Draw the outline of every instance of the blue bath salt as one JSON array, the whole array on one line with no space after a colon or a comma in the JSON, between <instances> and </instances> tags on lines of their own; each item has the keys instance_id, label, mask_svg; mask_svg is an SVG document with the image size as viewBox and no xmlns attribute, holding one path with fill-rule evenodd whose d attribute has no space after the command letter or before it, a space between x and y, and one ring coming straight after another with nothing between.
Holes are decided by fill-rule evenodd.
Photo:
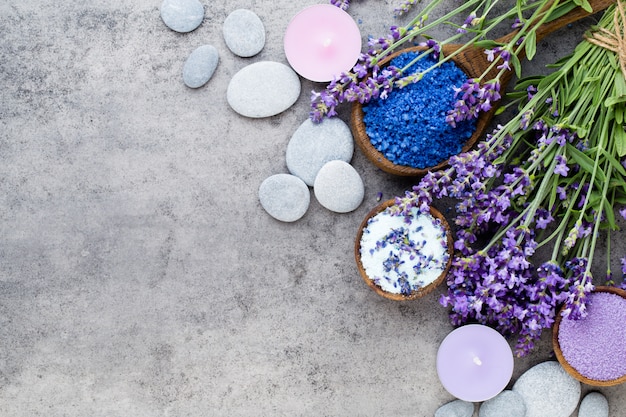
<instances>
[{"instance_id":1,"label":"blue bath salt","mask_svg":"<svg viewBox=\"0 0 626 417\"><path fill-rule=\"evenodd\" d=\"M460 87L469 77L454 63L449 61L425 74L422 79L403 88L395 88L386 99L376 99L363 106L366 131L373 146L394 164L421 169L432 167L461 152L463 146L475 131L476 119L457 123L457 127L450 126L445 119L448 111L454 108L455 99L453 86ZM417 56L414 51L400 55L392 60L389 64L401 68ZM429 56L412 65L411 72L422 71L432 66L436 61Z\"/></svg>"}]
</instances>

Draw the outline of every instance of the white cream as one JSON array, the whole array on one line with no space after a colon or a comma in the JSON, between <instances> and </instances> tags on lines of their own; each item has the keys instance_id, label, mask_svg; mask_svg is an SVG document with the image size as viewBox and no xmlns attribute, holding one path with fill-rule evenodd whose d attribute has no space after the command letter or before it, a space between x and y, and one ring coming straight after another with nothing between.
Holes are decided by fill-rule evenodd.
<instances>
[{"instance_id":1,"label":"white cream","mask_svg":"<svg viewBox=\"0 0 626 417\"><path fill-rule=\"evenodd\" d=\"M420 213L417 209L412 210L413 216L410 223L406 223L404 216L391 215L387 208L370 219L363 232L360 244L361 261L367 275L371 279L385 291L391 293L401 293L402 288L399 280L404 274L412 292L435 281L442 273L448 260L446 232L440 221L429 214ZM402 248L401 244L387 244L386 248L377 247L377 243L388 237L393 230L402 230L408 231L407 237L409 241L414 242L419 251L414 252ZM400 264L395 268L385 268L385 263L391 255L396 257ZM416 271L413 267L420 263L422 267Z\"/></svg>"}]
</instances>

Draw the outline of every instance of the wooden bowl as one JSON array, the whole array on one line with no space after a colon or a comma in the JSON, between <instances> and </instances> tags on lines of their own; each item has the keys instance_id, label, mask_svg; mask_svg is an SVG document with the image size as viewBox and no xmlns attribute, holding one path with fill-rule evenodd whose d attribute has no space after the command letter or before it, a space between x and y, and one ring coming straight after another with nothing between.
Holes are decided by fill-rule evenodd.
<instances>
[{"instance_id":1,"label":"wooden bowl","mask_svg":"<svg viewBox=\"0 0 626 417\"><path fill-rule=\"evenodd\" d=\"M364 118L363 105L357 102L352 105L350 121L350 125L354 139L358 146L367 158L376 166L385 172L399 176L421 176L430 171L435 171L444 168L449 164L447 159L432 167L418 168L394 164L372 145L369 137L366 132L366 126L364 122ZM461 153L469 151L479 139L486 131L497 109L497 105L494 105L490 111L480 113L476 123L475 131L470 138L461 149ZM419 51L423 51L425 48L417 46L404 49L391 54L379 62L382 67L394 58L403 53ZM476 71L472 68L472 61L459 60L454 63L466 74L471 74ZM447 50L448 45L443 45L443 52L445 56L452 51Z\"/></svg>"},{"instance_id":2,"label":"wooden bowl","mask_svg":"<svg viewBox=\"0 0 626 417\"><path fill-rule=\"evenodd\" d=\"M378 205L369 212L360 224L356 238L354 248L355 258L358 270L362 278L368 286L378 294L388 299L396 301L404 301L413 300L422 297L431 292L444 281L452 261L453 249L453 243L451 231L448 223L444 216L437 210L431 206L430 210L430 214L434 217L440 220L443 227L446 231L447 243L449 258L445 268L439 276L431 283L414 291L407 295L387 292L375 283L367 274L362 264L360 251L362 235L370 219L387 208L395 204L395 199L390 199Z\"/></svg>"},{"instance_id":3,"label":"wooden bowl","mask_svg":"<svg viewBox=\"0 0 626 417\"><path fill-rule=\"evenodd\" d=\"M611 380L597 380L591 379L581 374L571 365L567 361L564 356L559 344L559 327L562 321L561 311L564 309L562 308L557 317L553 326L553 333L552 338L553 348L558 361L568 374L569 374L577 380L588 385L605 387L618 385L626 382L626 374L618 378ZM626 291L618 288L607 286L597 286L593 292L605 292L618 295L626 299Z\"/></svg>"}]
</instances>

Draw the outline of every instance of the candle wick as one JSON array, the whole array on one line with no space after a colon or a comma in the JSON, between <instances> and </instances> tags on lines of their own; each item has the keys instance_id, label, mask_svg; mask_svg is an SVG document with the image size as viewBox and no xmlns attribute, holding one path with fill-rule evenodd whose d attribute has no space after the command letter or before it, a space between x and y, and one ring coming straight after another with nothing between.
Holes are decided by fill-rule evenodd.
<instances>
[{"instance_id":1,"label":"candle wick","mask_svg":"<svg viewBox=\"0 0 626 417\"><path fill-rule=\"evenodd\" d=\"M473 361L476 365L481 366L482 364L482 362L479 357L475 356L474 355Z\"/></svg>"}]
</instances>

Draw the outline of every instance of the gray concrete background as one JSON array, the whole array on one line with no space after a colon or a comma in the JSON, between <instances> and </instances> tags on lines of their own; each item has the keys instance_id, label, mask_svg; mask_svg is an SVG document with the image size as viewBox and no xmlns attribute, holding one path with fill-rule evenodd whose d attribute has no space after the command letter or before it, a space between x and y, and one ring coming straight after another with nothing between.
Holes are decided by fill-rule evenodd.
<instances>
[{"instance_id":1,"label":"gray concrete background","mask_svg":"<svg viewBox=\"0 0 626 417\"><path fill-rule=\"evenodd\" d=\"M270 175L287 171L284 158L287 141L308 115L309 91L320 87L303 79L300 99L292 108L275 117L253 120L236 115L227 105L224 92L231 77L244 66L264 59L286 63L281 40L290 18L305 6L323 1L205 1L206 19L196 31L186 34L173 33L160 21L158 0L112 0L105 2L6 0L0 3L0 382L0 416L353 416L426 417L452 398L439 383L434 364L439 344L451 330L445 310L436 303L440 291L410 303L390 302L375 294L361 281L353 261L353 242L359 222L375 204L378 191L388 199L409 188L413 181L390 176L374 168L357 149L352 162L366 183L364 204L350 214L333 214L319 205L313 196L309 212L297 223L283 224L266 215L257 200L258 185ZM236 8L251 8L265 23L267 43L261 54L251 58L234 57L221 37L221 23ZM215 76L204 88L186 89L181 78L182 64L190 52L203 43L213 44L222 54ZM393 20L394 1L354 0L350 12L366 35L382 35ZM543 65L572 50L588 22L561 31L540 45L538 58L526 68L542 71ZM548 333L535 353L515 363L514 379L531 366L552 357ZM609 399L612 417L623 416L626 409L626 387L600 389ZM348 122L346 108L340 116Z\"/></svg>"}]
</instances>

